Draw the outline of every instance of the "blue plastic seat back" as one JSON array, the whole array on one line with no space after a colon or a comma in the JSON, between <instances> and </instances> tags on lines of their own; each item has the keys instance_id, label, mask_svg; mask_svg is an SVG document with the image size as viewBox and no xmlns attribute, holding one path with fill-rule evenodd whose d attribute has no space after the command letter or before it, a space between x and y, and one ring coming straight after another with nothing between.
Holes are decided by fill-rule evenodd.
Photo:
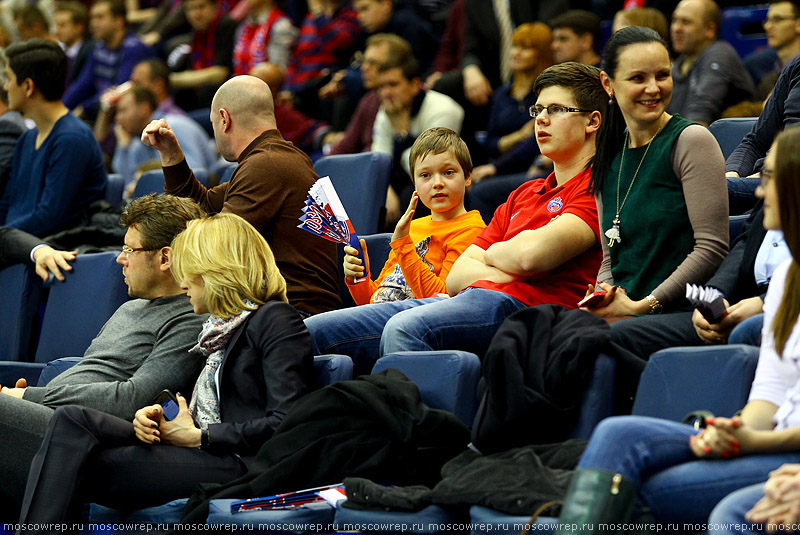
<instances>
[{"instance_id":1,"label":"blue plastic seat back","mask_svg":"<svg viewBox=\"0 0 800 535\"><path fill-rule=\"evenodd\" d=\"M108 174L108 178L106 183L105 196L106 201L113 206L118 206L122 201L123 193L125 184L123 176L117 173Z\"/></svg>"},{"instance_id":2,"label":"blue plastic seat back","mask_svg":"<svg viewBox=\"0 0 800 535\"><path fill-rule=\"evenodd\" d=\"M314 164L314 169L320 177L329 176L356 232L360 235L377 233L381 224L380 218L385 202L392 166L392 157L386 154L373 152L328 156L320 159Z\"/></svg>"},{"instance_id":3,"label":"blue plastic seat back","mask_svg":"<svg viewBox=\"0 0 800 535\"><path fill-rule=\"evenodd\" d=\"M472 425L478 406L477 390L480 377L480 362L477 356L471 353L462 351L435 351L392 353L378 359L371 373L376 374L390 368L399 369L418 386L422 399L426 405L432 408L445 410L453 413L468 426Z\"/></svg>"},{"instance_id":4,"label":"blue plastic seat back","mask_svg":"<svg viewBox=\"0 0 800 535\"><path fill-rule=\"evenodd\" d=\"M353 360L347 355L329 354L327 355L314 356L314 365L317 372L317 389L339 381L349 380L353 378Z\"/></svg>"},{"instance_id":5,"label":"blue plastic seat back","mask_svg":"<svg viewBox=\"0 0 800 535\"><path fill-rule=\"evenodd\" d=\"M371 278L375 279L381 271L389 256L391 249L390 244L392 234L386 233L359 236L365 241L370 262ZM343 245L338 245L338 256L339 284L339 292L344 308L356 305L344 280L343 262L344 256Z\"/></svg>"},{"instance_id":6,"label":"blue plastic seat back","mask_svg":"<svg viewBox=\"0 0 800 535\"><path fill-rule=\"evenodd\" d=\"M729 241L732 245L736 238L740 235L745 223L749 217L749 214L743 214L741 215L737 215L729 216Z\"/></svg>"},{"instance_id":7,"label":"blue plastic seat back","mask_svg":"<svg viewBox=\"0 0 800 535\"><path fill-rule=\"evenodd\" d=\"M205 130L209 137L213 139L214 135L213 128L210 117L211 108L203 108L194 110L187 112L190 118L196 122Z\"/></svg>"},{"instance_id":8,"label":"blue plastic seat back","mask_svg":"<svg viewBox=\"0 0 800 535\"><path fill-rule=\"evenodd\" d=\"M28 361L31 354L32 338L35 332L34 324L41 298L42 282L35 273L32 265L18 264L0 270L0 326L0 360L7 361Z\"/></svg>"},{"instance_id":9,"label":"blue plastic seat back","mask_svg":"<svg viewBox=\"0 0 800 535\"><path fill-rule=\"evenodd\" d=\"M688 413L697 410L708 410L716 415L730 417L746 404L755 372L759 348L745 345L727 345L712 347L684 347L661 350L652 355L641 377L632 412L633 414L679 421Z\"/></svg>"},{"instance_id":10,"label":"blue plastic seat back","mask_svg":"<svg viewBox=\"0 0 800 535\"><path fill-rule=\"evenodd\" d=\"M601 352L596 358L592 377L589 385L584 393L579 415L575 426L570 434L570 438L579 438L588 440L593 430L601 420L613 414L614 406L614 396L616 365L615 358Z\"/></svg>"},{"instance_id":11,"label":"blue plastic seat back","mask_svg":"<svg viewBox=\"0 0 800 535\"><path fill-rule=\"evenodd\" d=\"M747 133L751 131L757 120L755 117L746 117L744 118L730 118L715 120L709 127L709 131L714 135L722 150L723 156L727 159L730 155L739 145Z\"/></svg>"},{"instance_id":12,"label":"blue plastic seat back","mask_svg":"<svg viewBox=\"0 0 800 535\"><path fill-rule=\"evenodd\" d=\"M723 9L721 14L722 18L719 37L732 45L738 54L742 58L760 48L768 46L765 32L762 25L767 15L768 6L733 7Z\"/></svg>"},{"instance_id":13,"label":"blue plastic seat back","mask_svg":"<svg viewBox=\"0 0 800 535\"><path fill-rule=\"evenodd\" d=\"M134 199L154 193L157 194L163 194L165 181L163 170L151 170L142 174L136 184L132 198Z\"/></svg>"},{"instance_id":14,"label":"blue plastic seat back","mask_svg":"<svg viewBox=\"0 0 800 535\"><path fill-rule=\"evenodd\" d=\"M116 262L117 253L112 252L78 255L72 264L73 270L67 273L65 282L53 281L42 323L42 328L35 358L36 362L45 363L64 356L82 356L102 327L119 306L129 299L121 268Z\"/></svg>"}]
</instances>

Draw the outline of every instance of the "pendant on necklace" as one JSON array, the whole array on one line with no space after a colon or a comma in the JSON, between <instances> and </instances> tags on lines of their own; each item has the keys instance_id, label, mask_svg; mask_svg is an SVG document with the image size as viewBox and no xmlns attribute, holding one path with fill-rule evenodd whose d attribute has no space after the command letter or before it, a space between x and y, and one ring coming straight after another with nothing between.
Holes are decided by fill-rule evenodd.
<instances>
[{"instance_id":1,"label":"pendant on necklace","mask_svg":"<svg viewBox=\"0 0 800 535\"><path fill-rule=\"evenodd\" d=\"M612 222L613 226L605 232L605 236L609 239L608 246L609 248L613 247L615 243L620 243L621 239L619 231L619 220L616 216Z\"/></svg>"}]
</instances>

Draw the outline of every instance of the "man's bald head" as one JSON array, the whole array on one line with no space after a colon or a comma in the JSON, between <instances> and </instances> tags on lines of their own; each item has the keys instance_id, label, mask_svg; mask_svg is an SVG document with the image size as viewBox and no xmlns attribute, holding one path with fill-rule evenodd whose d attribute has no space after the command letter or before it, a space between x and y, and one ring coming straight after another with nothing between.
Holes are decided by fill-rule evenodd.
<instances>
[{"instance_id":1,"label":"man's bald head","mask_svg":"<svg viewBox=\"0 0 800 535\"><path fill-rule=\"evenodd\" d=\"M211 121L219 152L227 161L235 161L243 149L264 132L268 130L277 128L276 124L272 94L266 83L260 79L249 75L241 75L227 81L218 89L212 101L211 114Z\"/></svg>"},{"instance_id":2,"label":"man's bald head","mask_svg":"<svg viewBox=\"0 0 800 535\"><path fill-rule=\"evenodd\" d=\"M216 115L223 108L227 111L233 121L245 129L259 129L263 131L268 128L275 128L274 104L270 89L263 80L249 75L241 75L233 78L224 83L217 91L212 101L212 114Z\"/></svg>"}]
</instances>

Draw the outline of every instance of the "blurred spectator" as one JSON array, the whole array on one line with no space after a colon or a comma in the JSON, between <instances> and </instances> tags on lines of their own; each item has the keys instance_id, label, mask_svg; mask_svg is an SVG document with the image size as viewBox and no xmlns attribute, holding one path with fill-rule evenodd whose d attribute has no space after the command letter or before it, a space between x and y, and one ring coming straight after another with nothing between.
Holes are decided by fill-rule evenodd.
<instances>
[{"instance_id":1,"label":"blurred spectator","mask_svg":"<svg viewBox=\"0 0 800 535\"><path fill-rule=\"evenodd\" d=\"M284 12L278 8L273 0L243 0L250 8L250 13L245 21L240 26L237 32L233 54L234 75L247 74L256 64L264 62L274 63L285 69L289 63L292 48L298 36L298 32Z\"/></svg>"},{"instance_id":2,"label":"blurred spectator","mask_svg":"<svg viewBox=\"0 0 800 535\"><path fill-rule=\"evenodd\" d=\"M330 154L341 154L362 152L371 150L373 135L373 126L380 104L380 98L377 92L378 71L381 65L390 66L399 66L411 53L410 45L403 39L393 34L375 34L368 39L360 70L364 89L368 91L359 101L356 109L344 133L332 133L327 135L324 141L325 145L334 144Z\"/></svg>"},{"instance_id":3,"label":"blurred spectator","mask_svg":"<svg viewBox=\"0 0 800 535\"><path fill-rule=\"evenodd\" d=\"M438 48L439 38L434 34L433 29L427 21L419 16L411 7L404 7L394 0L354 0L353 6L357 13L359 22L367 34L386 33L398 35L406 40L411 46L414 57L419 59L422 72L427 71Z\"/></svg>"},{"instance_id":4,"label":"blurred spectator","mask_svg":"<svg viewBox=\"0 0 800 535\"><path fill-rule=\"evenodd\" d=\"M12 165L14 150L19 138L27 129L27 127L21 115L18 111L10 110L8 106L8 93L3 86L0 90L0 198L2 198L8 182ZM0 59L0 67L5 68L6 62Z\"/></svg>"},{"instance_id":5,"label":"blurred spectator","mask_svg":"<svg viewBox=\"0 0 800 535\"><path fill-rule=\"evenodd\" d=\"M346 66L354 51L358 48L362 38L362 30L358 22L356 12L352 9L349 0L309 0L309 12L300 28L300 37L287 70L285 89L279 98L283 100L293 100L296 106L307 115L314 117L320 116L318 106L318 89L328 81L323 77L333 70Z\"/></svg>"},{"instance_id":6,"label":"blurred spectator","mask_svg":"<svg viewBox=\"0 0 800 535\"><path fill-rule=\"evenodd\" d=\"M553 40L552 45L553 59L555 63L561 63L571 61L587 65L600 66L599 50L602 38L600 20L597 16L590 12L582 10L570 10L553 19L550 23L553 30Z\"/></svg>"},{"instance_id":7,"label":"blurred spectator","mask_svg":"<svg viewBox=\"0 0 800 535\"><path fill-rule=\"evenodd\" d=\"M151 58L138 63L133 69L130 80L134 85L144 87L150 90L155 97L157 104L156 113L161 114L169 114L186 115L186 112L176 105L172 97L172 91L170 79L170 74L166 64L163 60L156 58Z\"/></svg>"},{"instance_id":8,"label":"blurred spectator","mask_svg":"<svg viewBox=\"0 0 800 535\"><path fill-rule=\"evenodd\" d=\"M677 113L689 120L708 125L719 117L722 110L734 104L754 98L755 88L751 78L734 48L726 42L717 38L721 20L720 7L712 0L681 0L672 16L671 33L674 52L681 54L672 65L673 93L667 111L672 114Z\"/></svg>"},{"instance_id":9,"label":"blurred spectator","mask_svg":"<svg viewBox=\"0 0 800 535\"><path fill-rule=\"evenodd\" d=\"M186 17L193 30L189 51L189 60L178 69L171 65L172 70L179 70L170 74L170 82L176 90L194 89L196 99L193 106L187 109L209 107L216 89L230 76L233 66L234 34L239 23L221 12L217 0L185 0L184 7Z\"/></svg>"},{"instance_id":10,"label":"blurred spectator","mask_svg":"<svg viewBox=\"0 0 800 535\"><path fill-rule=\"evenodd\" d=\"M152 55L152 51L132 33L128 33L125 15L125 7L121 0L96 0L90 11L90 25L92 33L97 42L92 53L77 79L71 84L64 95L64 104L71 109L80 108L92 119L96 116L100 95L111 86L120 84L128 80L136 64Z\"/></svg>"},{"instance_id":11,"label":"blurred spectator","mask_svg":"<svg viewBox=\"0 0 800 535\"><path fill-rule=\"evenodd\" d=\"M94 41L87 39L88 11L82 3L76 0L70 0L57 3L55 8L54 17L55 36L64 46L68 61L67 87L78 76L91 54L94 47Z\"/></svg>"},{"instance_id":12,"label":"blurred spectator","mask_svg":"<svg viewBox=\"0 0 800 535\"><path fill-rule=\"evenodd\" d=\"M774 85L781 70L792 58L800 52L800 1L792 0L774 0L770 4L764 24L768 47L753 53L744 58L744 63L758 88L759 97L764 96L765 89L769 93ZM765 78L766 82L763 87L761 83Z\"/></svg>"},{"instance_id":13,"label":"blurred spectator","mask_svg":"<svg viewBox=\"0 0 800 535\"><path fill-rule=\"evenodd\" d=\"M568 8L569 3L565 0L554 0L546 2L533 3L526 0L465 0L466 20L464 42L464 54L462 59L463 93L468 101L474 106L486 106L494 89L510 79L511 71L508 67L510 56L511 35L515 27L523 23L551 19Z\"/></svg>"},{"instance_id":14,"label":"blurred spectator","mask_svg":"<svg viewBox=\"0 0 800 535\"><path fill-rule=\"evenodd\" d=\"M209 169L213 164L215 159L210 152L208 135L197 123L188 117L167 113L158 113L155 96L150 90L142 86L134 86L121 94L117 106L115 132L116 144L112 165L114 172L122 174L125 180L127 193L131 195L135 186L134 178L137 168L143 163L159 159L158 151L141 142L142 130L153 120L162 118L168 121L180 143L187 162L192 167Z\"/></svg>"},{"instance_id":15,"label":"blurred spectator","mask_svg":"<svg viewBox=\"0 0 800 535\"><path fill-rule=\"evenodd\" d=\"M49 31L49 22L40 9L35 4L28 4L15 13L15 21L20 41L24 41L36 38L41 38L55 41L56 39Z\"/></svg>"},{"instance_id":16,"label":"blurred spectator","mask_svg":"<svg viewBox=\"0 0 800 535\"><path fill-rule=\"evenodd\" d=\"M455 87L460 87L462 84L460 68L464 50L464 28L466 17L464 0L455 0L450 6L443 36L439 47L433 61L431 74L426 78L425 85L430 89L437 85L436 90L451 95L455 93Z\"/></svg>"},{"instance_id":17,"label":"blurred spectator","mask_svg":"<svg viewBox=\"0 0 800 535\"><path fill-rule=\"evenodd\" d=\"M8 227L0 227L0 270L12 264L32 262L35 264L35 272L46 282L51 273L59 280L65 280L61 270L69 271L72 269L68 262L75 259L75 251L58 251L43 243L39 238L14 228Z\"/></svg>"},{"instance_id":18,"label":"blurred spectator","mask_svg":"<svg viewBox=\"0 0 800 535\"><path fill-rule=\"evenodd\" d=\"M650 7L636 7L629 9L624 9L617 12L613 20L612 33L629 26L641 26L648 27L656 31L665 43L669 43L669 27L665 15L657 9Z\"/></svg>"},{"instance_id":19,"label":"blurred spectator","mask_svg":"<svg viewBox=\"0 0 800 535\"><path fill-rule=\"evenodd\" d=\"M106 176L100 151L88 126L71 114L61 101L67 69L66 57L60 46L54 42L40 39L35 39L10 46L5 52L9 62L5 69L5 88L9 96L9 107L34 121L36 127L21 136L15 148L9 181L0 203L0 225L15 227L40 237L68 228L82 222L91 203L103 197L106 181Z\"/></svg>"},{"instance_id":20,"label":"blurred spectator","mask_svg":"<svg viewBox=\"0 0 800 535\"><path fill-rule=\"evenodd\" d=\"M180 0L161 0L154 15L137 30L142 41L149 46L154 46L176 36L187 34L192 31L185 14L184 3Z\"/></svg>"},{"instance_id":21,"label":"blurred spectator","mask_svg":"<svg viewBox=\"0 0 800 535\"><path fill-rule=\"evenodd\" d=\"M275 117L278 130L287 141L291 141L294 145L309 154L321 150L324 137L332 128L324 122L310 118L287 104L275 103ZM273 95L277 95L280 91L284 81L284 75L282 69L277 65L270 63L260 63L251 70L250 74L263 80L269 87Z\"/></svg>"},{"instance_id":22,"label":"blurred spectator","mask_svg":"<svg viewBox=\"0 0 800 535\"><path fill-rule=\"evenodd\" d=\"M435 91L422 89L418 64L413 56L408 56L399 66L380 65L377 79L377 89L381 102L373 127L373 140L371 150L393 155L394 170L386 201L387 223L393 225L400 217L402 213L401 207L407 205L413 191L413 184L409 178L409 167L408 156L412 145L418 135L429 128L439 126L448 128L456 132L460 131L464 115L464 109L451 98ZM417 217L421 213L418 206Z\"/></svg>"}]
</instances>

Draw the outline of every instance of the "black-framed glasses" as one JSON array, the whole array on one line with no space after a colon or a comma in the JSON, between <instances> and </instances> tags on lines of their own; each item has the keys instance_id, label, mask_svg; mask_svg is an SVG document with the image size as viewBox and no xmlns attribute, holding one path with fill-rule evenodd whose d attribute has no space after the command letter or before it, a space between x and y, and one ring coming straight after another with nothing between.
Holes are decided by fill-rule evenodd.
<instances>
[{"instance_id":1,"label":"black-framed glasses","mask_svg":"<svg viewBox=\"0 0 800 535\"><path fill-rule=\"evenodd\" d=\"M552 104L548 106L534 105L529 107L529 113L531 117L536 117L546 110L550 117L562 115L565 113L586 113L594 111L594 110L575 108L556 104Z\"/></svg>"},{"instance_id":2,"label":"black-framed glasses","mask_svg":"<svg viewBox=\"0 0 800 535\"><path fill-rule=\"evenodd\" d=\"M760 187L765 188L771 179L772 180L774 177L774 171L763 167L759 174L760 183Z\"/></svg>"},{"instance_id":3,"label":"black-framed glasses","mask_svg":"<svg viewBox=\"0 0 800 535\"><path fill-rule=\"evenodd\" d=\"M152 251L156 249L150 248L146 248L142 247L138 248L133 248L127 245L123 245L121 252L126 256L124 257L129 258L132 253L146 251Z\"/></svg>"}]
</instances>

